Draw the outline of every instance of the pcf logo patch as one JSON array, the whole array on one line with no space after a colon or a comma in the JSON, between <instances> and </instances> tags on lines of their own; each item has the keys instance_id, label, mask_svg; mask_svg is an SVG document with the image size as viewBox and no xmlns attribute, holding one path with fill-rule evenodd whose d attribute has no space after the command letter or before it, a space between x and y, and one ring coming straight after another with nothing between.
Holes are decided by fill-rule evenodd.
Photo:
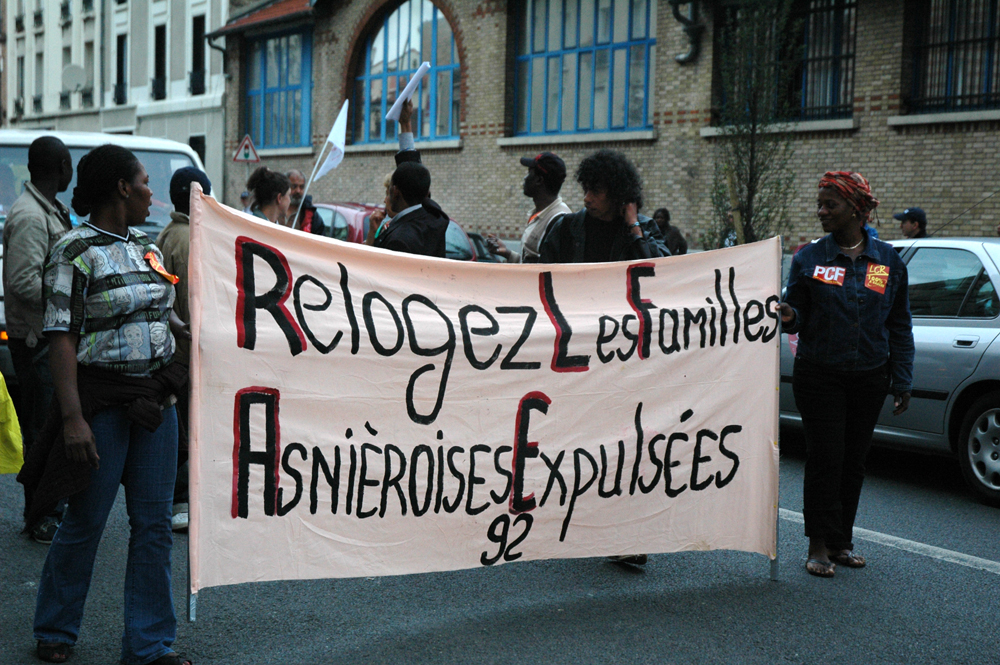
<instances>
[{"instance_id":1,"label":"pcf logo patch","mask_svg":"<svg viewBox=\"0 0 1000 665\"><path fill-rule=\"evenodd\" d=\"M846 270L844 267L832 266L816 266L812 277L817 280L825 283L839 286L843 286Z\"/></svg>"}]
</instances>

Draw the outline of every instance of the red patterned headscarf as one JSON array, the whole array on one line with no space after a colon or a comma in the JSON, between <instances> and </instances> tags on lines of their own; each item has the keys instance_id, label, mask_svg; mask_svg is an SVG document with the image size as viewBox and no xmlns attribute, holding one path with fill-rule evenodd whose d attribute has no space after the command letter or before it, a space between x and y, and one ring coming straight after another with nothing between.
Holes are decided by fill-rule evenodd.
<instances>
[{"instance_id":1,"label":"red patterned headscarf","mask_svg":"<svg viewBox=\"0 0 1000 665\"><path fill-rule=\"evenodd\" d=\"M872 195L869 181L860 174L844 171L826 172L819 182L819 188L834 188L840 196L846 200L864 222L868 222L870 213L879 205L879 201Z\"/></svg>"}]
</instances>

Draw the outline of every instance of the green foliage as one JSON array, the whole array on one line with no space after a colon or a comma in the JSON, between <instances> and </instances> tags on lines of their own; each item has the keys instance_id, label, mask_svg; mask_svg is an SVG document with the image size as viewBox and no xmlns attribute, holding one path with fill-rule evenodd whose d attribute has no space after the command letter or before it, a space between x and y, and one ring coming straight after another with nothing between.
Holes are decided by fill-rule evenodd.
<instances>
[{"instance_id":1,"label":"green foliage","mask_svg":"<svg viewBox=\"0 0 1000 665\"><path fill-rule=\"evenodd\" d=\"M789 165L794 149L790 134L783 130L783 118L789 117L789 106L793 100L789 94L797 69L796 36L799 28L791 19L792 0L756 0L725 11L717 41L718 77L721 102L716 115L721 134L716 140L715 166L712 192L713 226L706 238L707 246L722 246L742 241L751 242L786 232L791 227L787 207L793 196L793 174ZM732 213L735 208L742 219L742 234L733 228ZM736 202L733 206L730 183L734 185Z\"/></svg>"}]
</instances>

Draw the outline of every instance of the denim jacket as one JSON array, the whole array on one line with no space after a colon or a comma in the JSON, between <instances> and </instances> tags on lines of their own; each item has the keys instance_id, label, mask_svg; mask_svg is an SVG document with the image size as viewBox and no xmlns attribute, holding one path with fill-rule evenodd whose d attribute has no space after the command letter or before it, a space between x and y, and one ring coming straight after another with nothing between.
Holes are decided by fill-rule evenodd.
<instances>
[{"instance_id":1,"label":"denim jacket","mask_svg":"<svg viewBox=\"0 0 1000 665\"><path fill-rule=\"evenodd\" d=\"M908 278L905 264L891 245L873 238L867 238L867 245L854 262L839 249L831 234L799 250L793 259L787 283L785 301L796 311L793 323L782 325L785 333L800 333L796 357L843 371L860 371L874 369L888 362L892 380L892 393L897 396L912 389L914 344L908 298Z\"/></svg>"}]
</instances>

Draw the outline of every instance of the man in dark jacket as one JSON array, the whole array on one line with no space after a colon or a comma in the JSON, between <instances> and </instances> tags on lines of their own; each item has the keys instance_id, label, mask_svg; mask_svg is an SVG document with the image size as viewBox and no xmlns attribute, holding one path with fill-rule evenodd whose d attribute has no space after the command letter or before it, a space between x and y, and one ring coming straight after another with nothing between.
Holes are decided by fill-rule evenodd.
<instances>
[{"instance_id":1,"label":"man in dark jacket","mask_svg":"<svg viewBox=\"0 0 1000 665\"><path fill-rule=\"evenodd\" d=\"M653 218L664 238L671 255L682 255L687 253L687 242L683 235L677 227L671 225L670 221L671 219L669 210L666 208L661 208L654 211Z\"/></svg>"},{"instance_id":2,"label":"man in dark jacket","mask_svg":"<svg viewBox=\"0 0 1000 665\"><path fill-rule=\"evenodd\" d=\"M642 204L642 182L637 170L623 154L608 150L602 150L585 158L577 168L576 177L584 191L584 209L576 213L568 214L553 222L541 244L539 262L544 263L575 263L649 259L670 255L656 224L650 218L637 214Z\"/></svg>"},{"instance_id":3,"label":"man in dark jacket","mask_svg":"<svg viewBox=\"0 0 1000 665\"><path fill-rule=\"evenodd\" d=\"M438 208L427 205L427 197L430 190L431 178L429 171L419 162L402 162L393 174L389 191L389 198L392 210L400 210L387 224L384 230L375 240L375 247L428 256L445 257L445 236L449 221L447 216Z\"/></svg>"}]
</instances>

